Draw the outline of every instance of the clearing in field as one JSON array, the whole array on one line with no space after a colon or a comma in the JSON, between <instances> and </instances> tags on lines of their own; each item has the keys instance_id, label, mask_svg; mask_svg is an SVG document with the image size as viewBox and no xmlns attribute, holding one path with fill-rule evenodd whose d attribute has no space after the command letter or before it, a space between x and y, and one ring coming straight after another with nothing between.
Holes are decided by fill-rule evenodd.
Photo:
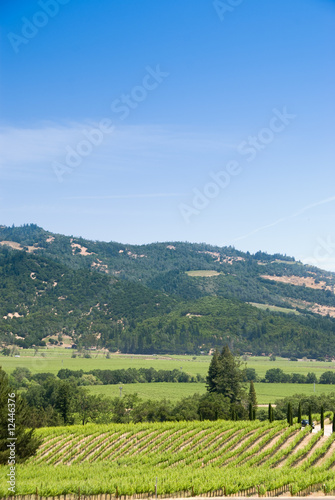
<instances>
[{"instance_id":1,"label":"clearing in field","mask_svg":"<svg viewBox=\"0 0 335 500\"><path fill-rule=\"evenodd\" d=\"M266 304L257 303L251 302L247 302L251 305L260 309L265 310L269 309L270 311L283 312L283 313L300 315L300 313L294 309L290 309L288 308L282 307Z\"/></svg>"},{"instance_id":2,"label":"clearing in field","mask_svg":"<svg viewBox=\"0 0 335 500\"><path fill-rule=\"evenodd\" d=\"M196 270L192 271L188 271L185 273L192 277L209 277L218 276L223 273L220 273L214 270Z\"/></svg>"}]
</instances>

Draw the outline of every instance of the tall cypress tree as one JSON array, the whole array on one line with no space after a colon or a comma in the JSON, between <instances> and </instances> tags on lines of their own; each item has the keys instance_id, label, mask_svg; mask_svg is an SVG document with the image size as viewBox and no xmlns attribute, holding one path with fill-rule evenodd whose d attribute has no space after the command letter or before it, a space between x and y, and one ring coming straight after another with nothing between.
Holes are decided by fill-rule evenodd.
<instances>
[{"instance_id":1,"label":"tall cypress tree","mask_svg":"<svg viewBox=\"0 0 335 500\"><path fill-rule=\"evenodd\" d=\"M251 403L253 408L257 407L257 399L256 392L255 390L253 381L250 381L250 384L248 397L249 403Z\"/></svg>"},{"instance_id":2,"label":"tall cypress tree","mask_svg":"<svg viewBox=\"0 0 335 500\"><path fill-rule=\"evenodd\" d=\"M311 407L309 404L309 412L308 410L309 416L309 424L311 427L311 431L312 429L312 422L313 424L312 415Z\"/></svg>"},{"instance_id":3,"label":"tall cypress tree","mask_svg":"<svg viewBox=\"0 0 335 500\"><path fill-rule=\"evenodd\" d=\"M7 439L10 437L9 432L13 432L15 438L15 460L20 463L36 453L37 449L42 441L36 437L33 429L27 430L25 423L29 410L20 396L13 391L9 384L7 375L0 366L0 464L7 464L10 454L10 449L7 445L13 442ZM9 422L8 399L15 401L15 416L13 422L16 428L12 431L13 427L8 427Z\"/></svg>"},{"instance_id":4,"label":"tall cypress tree","mask_svg":"<svg viewBox=\"0 0 335 500\"><path fill-rule=\"evenodd\" d=\"M298 423L301 423L302 417L301 401L300 403L299 401L298 410Z\"/></svg>"},{"instance_id":5,"label":"tall cypress tree","mask_svg":"<svg viewBox=\"0 0 335 500\"><path fill-rule=\"evenodd\" d=\"M273 422L273 410L271 404L272 403L269 403L268 410L268 419L270 423Z\"/></svg>"},{"instance_id":6,"label":"tall cypress tree","mask_svg":"<svg viewBox=\"0 0 335 500\"><path fill-rule=\"evenodd\" d=\"M293 424L293 420L292 411L291 403L288 403L287 410L287 421L289 425L292 425Z\"/></svg>"},{"instance_id":7,"label":"tall cypress tree","mask_svg":"<svg viewBox=\"0 0 335 500\"><path fill-rule=\"evenodd\" d=\"M249 419L250 421L254 420L253 417L253 407L251 402L249 402Z\"/></svg>"},{"instance_id":8,"label":"tall cypress tree","mask_svg":"<svg viewBox=\"0 0 335 500\"><path fill-rule=\"evenodd\" d=\"M325 407L321 406L320 418L321 424L321 429L324 429L324 408Z\"/></svg>"}]
</instances>

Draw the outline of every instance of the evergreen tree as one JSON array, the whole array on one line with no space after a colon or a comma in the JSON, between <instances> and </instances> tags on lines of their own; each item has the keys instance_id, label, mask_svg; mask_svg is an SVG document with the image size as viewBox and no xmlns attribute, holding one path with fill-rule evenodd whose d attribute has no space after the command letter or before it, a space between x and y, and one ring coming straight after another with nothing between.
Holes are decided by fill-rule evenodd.
<instances>
[{"instance_id":1,"label":"evergreen tree","mask_svg":"<svg viewBox=\"0 0 335 500\"><path fill-rule=\"evenodd\" d=\"M252 421L253 419L253 407L251 402L249 402L249 420Z\"/></svg>"},{"instance_id":2,"label":"evergreen tree","mask_svg":"<svg viewBox=\"0 0 335 500\"><path fill-rule=\"evenodd\" d=\"M273 413L271 403L270 403L268 407L268 419L270 423L273 421Z\"/></svg>"},{"instance_id":3,"label":"evergreen tree","mask_svg":"<svg viewBox=\"0 0 335 500\"><path fill-rule=\"evenodd\" d=\"M233 356L228 346L225 346L220 355L214 354L210 365L208 374L206 378L207 386L207 390L210 392L216 392L225 396L228 397L231 403L240 402L245 396L245 389L243 384L244 378L244 370L241 369L241 362Z\"/></svg>"},{"instance_id":4,"label":"evergreen tree","mask_svg":"<svg viewBox=\"0 0 335 500\"><path fill-rule=\"evenodd\" d=\"M298 423L301 423L302 416L301 403L302 402L299 402L298 409Z\"/></svg>"},{"instance_id":5,"label":"evergreen tree","mask_svg":"<svg viewBox=\"0 0 335 500\"><path fill-rule=\"evenodd\" d=\"M42 441L35 437L33 429L28 430L25 425L28 415L28 409L19 395L14 393L8 382L7 374L0 368L0 464L8 464L8 459L12 460L10 453L10 448L6 445L15 442L15 462L21 462L34 455ZM15 401L15 415L13 419L10 418L11 413L8 408L14 408L14 406L9 406L8 399ZM15 441L10 440L10 432L14 432ZM15 428L11 426L9 428L9 423L15 424Z\"/></svg>"},{"instance_id":6,"label":"evergreen tree","mask_svg":"<svg viewBox=\"0 0 335 500\"><path fill-rule=\"evenodd\" d=\"M287 421L289 425L292 425L293 424L293 420L292 411L291 403L288 403L287 412Z\"/></svg>"},{"instance_id":7,"label":"evergreen tree","mask_svg":"<svg viewBox=\"0 0 335 500\"><path fill-rule=\"evenodd\" d=\"M311 405L309 405L308 414L309 412L309 424L311 427L311 431L312 429L312 425L313 421L312 420L312 416Z\"/></svg>"},{"instance_id":8,"label":"evergreen tree","mask_svg":"<svg viewBox=\"0 0 335 500\"><path fill-rule=\"evenodd\" d=\"M211 393L212 392L217 392L216 387L216 379L218 375L219 371L219 354L217 350L215 350L212 357L209 368L207 377L206 378L206 383L207 391Z\"/></svg>"},{"instance_id":9,"label":"evergreen tree","mask_svg":"<svg viewBox=\"0 0 335 500\"><path fill-rule=\"evenodd\" d=\"M250 385L248 397L249 403L251 403L253 408L256 407L257 407L257 399L256 392L255 390L253 381L250 381Z\"/></svg>"},{"instance_id":10,"label":"evergreen tree","mask_svg":"<svg viewBox=\"0 0 335 500\"><path fill-rule=\"evenodd\" d=\"M324 429L324 408L325 407L321 406L320 419L321 425L321 429Z\"/></svg>"},{"instance_id":11,"label":"evergreen tree","mask_svg":"<svg viewBox=\"0 0 335 500\"><path fill-rule=\"evenodd\" d=\"M57 390L56 400L55 403L55 407L59 412L63 419L65 424L72 423L71 414L73 408L74 400L75 400L74 395L75 390L73 386L68 382L61 382Z\"/></svg>"}]
</instances>

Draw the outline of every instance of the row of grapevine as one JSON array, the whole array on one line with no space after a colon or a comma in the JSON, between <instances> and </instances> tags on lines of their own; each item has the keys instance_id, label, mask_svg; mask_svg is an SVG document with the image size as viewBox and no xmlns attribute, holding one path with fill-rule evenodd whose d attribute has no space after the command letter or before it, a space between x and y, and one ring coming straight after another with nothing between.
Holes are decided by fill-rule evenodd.
<instances>
[{"instance_id":1,"label":"row of grapevine","mask_svg":"<svg viewBox=\"0 0 335 500\"><path fill-rule=\"evenodd\" d=\"M77 493L80 486L82 495L109 494L115 496L153 493L157 477L157 495L167 496L184 491L200 495L219 490L231 495L258 486L260 492L271 494L279 488L290 487L295 493L320 483L329 491L335 488L335 435L323 436L323 431L311 434L298 423L288 427L286 422L261 422L256 421L240 422L219 421L211 422L197 422L125 424L76 426L37 431L45 439L36 457L17 467L17 494L34 494L37 486L42 497ZM7 494L6 481L7 467L1 466L0 471L0 496Z\"/></svg>"}]
</instances>

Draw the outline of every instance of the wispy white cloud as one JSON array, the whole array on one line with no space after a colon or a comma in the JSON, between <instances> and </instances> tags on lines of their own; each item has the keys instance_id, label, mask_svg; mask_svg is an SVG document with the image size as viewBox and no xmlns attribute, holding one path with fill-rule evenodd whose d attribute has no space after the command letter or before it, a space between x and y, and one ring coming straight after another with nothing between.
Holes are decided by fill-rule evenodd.
<instances>
[{"instance_id":1,"label":"wispy white cloud","mask_svg":"<svg viewBox=\"0 0 335 500\"><path fill-rule=\"evenodd\" d=\"M1 162L2 166L20 163L38 163L53 160L64 153L67 145L75 146L77 142L86 138L83 132L97 127L98 123L92 122L86 123L70 123L65 126L59 126L52 124L47 124L32 128L26 128L4 127L0 128L0 141L2 145ZM153 151L157 148L174 148L174 151L230 151L235 147L233 142L224 140L220 135L206 134L200 132L183 130L179 127L167 126L119 126L110 134L106 134L102 143L96 150L109 151L115 153L139 151Z\"/></svg>"},{"instance_id":2,"label":"wispy white cloud","mask_svg":"<svg viewBox=\"0 0 335 500\"><path fill-rule=\"evenodd\" d=\"M234 243L245 239L255 234L283 223L295 218L310 210L319 206L327 204L335 201L335 196L333 196L308 205L289 215L278 219L268 224L259 227L239 237L234 239Z\"/></svg>"},{"instance_id":3,"label":"wispy white cloud","mask_svg":"<svg viewBox=\"0 0 335 500\"><path fill-rule=\"evenodd\" d=\"M170 197L174 197L185 196L185 193L149 193L147 194L128 194L118 195L98 196L100 195L94 196L79 196L69 197L63 198L66 200L100 200L121 199L125 199L148 198L155 198Z\"/></svg>"}]
</instances>

